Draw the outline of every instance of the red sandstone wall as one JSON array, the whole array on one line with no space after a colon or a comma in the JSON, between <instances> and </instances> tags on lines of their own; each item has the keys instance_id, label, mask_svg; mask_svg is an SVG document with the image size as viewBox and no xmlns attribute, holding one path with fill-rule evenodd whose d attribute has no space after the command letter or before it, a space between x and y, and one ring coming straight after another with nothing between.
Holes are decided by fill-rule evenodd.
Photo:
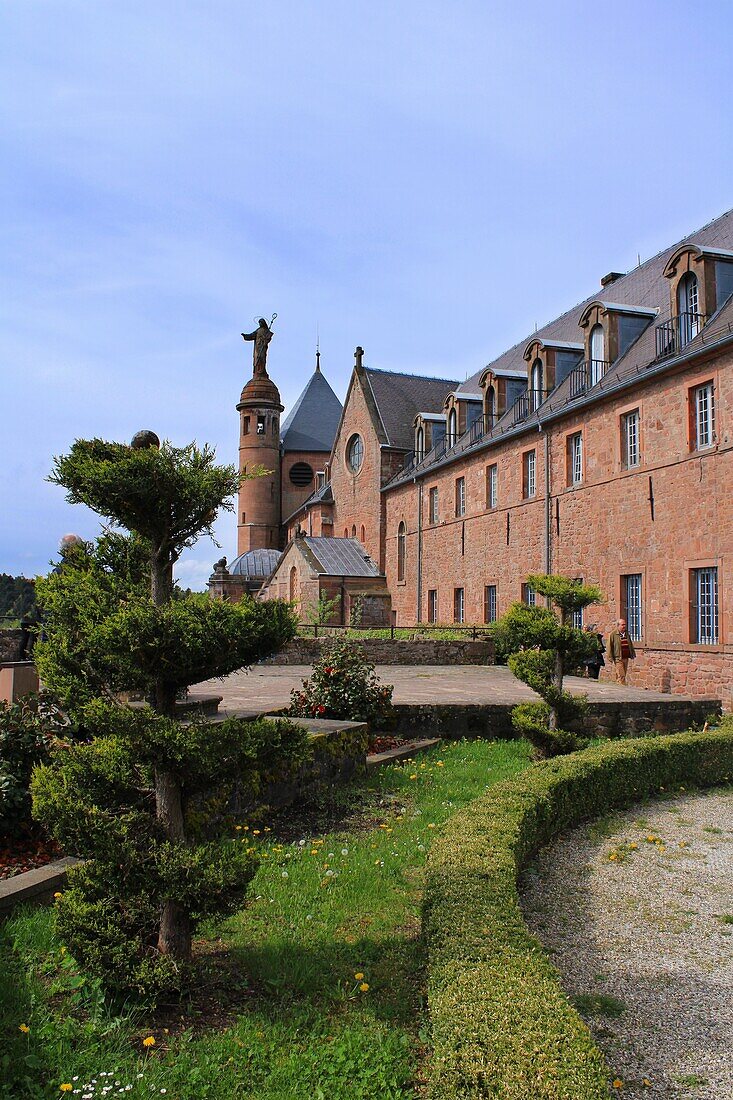
<instances>
[{"instance_id":1,"label":"red sandstone wall","mask_svg":"<svg viewBox=\"0 0 733 1100\"><path fill-rule=\"evenodd\" d=\"M287 520L315 489L315 473L323 470L329 456L323 452L289 452L282 456L281 465L281 514L282 521ZM314 473L314 477L307 486L299 487L292 483L289 476L290 471L295 464L304 462L310 465Z\"/></svg>"},{"instance_id":2,"label":"red sandstone wall","mask_svg":"<svg viewBox=\"0 0 733 1100\"><path fill-rule=\"evenodd\" d=\"M644 635L630 681L639 685L694 694L719 694L721 681L725 682L728 706L733 700L733 610L730 577L733 566L733 416L732 355L704 364L639 386L551 426L551 571L599 583L607 602L587 612L606 634L620 611L621 575L642 572L644 596ZM424 479L422 619L427 620L427 589L438 589L440 622L453 621L453 588L465 588L466 622L483 622L483 585L497 584L499 615L521 596L521 585L528 573L545 571L544 435L536 430L493 447ZM417 575L417 485L411 485L383 494L386 520L386 571L399 623L410 624L416 621ZM695 646L689 640L689 569L715 563L719 572L720 646ZM688 388L715 379L717 446L706 451L691 453L688 435ZM642 465L627 472L621 465L620 414L640 407ZM575 488L567 487L567 435L580 429L584 438L584 481ZM531 447L537 450L537 497L531 502L522 501L521 452ZM485 470L492 461L499 466L498 508L491 512L485 508ZM396 532L401 519L408 525L405 584L397 583ZM466 476L466 517L454 518L455 478ZM428 527L428 488L439 486L439 524ZM654 499L653 521L648 497L651 476Z\"/></svg>"}]
</instances>

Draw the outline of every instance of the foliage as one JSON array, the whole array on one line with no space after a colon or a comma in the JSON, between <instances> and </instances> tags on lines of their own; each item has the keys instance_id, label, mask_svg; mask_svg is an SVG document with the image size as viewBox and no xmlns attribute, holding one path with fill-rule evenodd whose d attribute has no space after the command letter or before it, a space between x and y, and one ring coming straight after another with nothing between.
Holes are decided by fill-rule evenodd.
<instances>
[{"instance_id":1,"label":"foliage","mask_svg":"<svg viewBox=\"0 0 733 1100\"><path fill-rule=\"evenodd\" d=\"M327 825L314 822L312 806L289 807L256 823L261 833L250 841L259 861L249 904L226 921L204 927L203 968L192 998L153 1016L130 1004L111 1009L100 997L98 983L79 969L45 909L18 911L0 929L0 1033L8 1040L0 1059L0 1078L12 1100L40 1100L41 1096L62 1096L58 1086L78 1075L77 1087L96 1078L96 1098L106 1083L134 1084L129 1096L201 1097L216 1100L255 1096L261 1100L411 1100L427 1041L424 996L424 961L419 929L419 882L429 846L451 813L529 763L525 742L455 742L400 766L381 768L355 783L326 789L334 801ZM146 1055L142 1039L154 1035L157 1044ZM369 990L362 992L355 974L363 973Z\"/></svg>"},{"instance_id":2,"label":"foliage","mask_svg":"<svg viewBox=\"0 0 733 1100\"><path fill-rule=\"evenodd\" d=\"M0 622L6 620L17 621L33 613L36 605L36 599L33 581L23 577L17 577L4 573L0 573Z\"/></svg>"},{"instance_id":3,"label":"foliage","mask_svg":"<svg viewBox=\"0 0 733 1100\"><path fill-rule=\"evenodd\" d=\"M304 621L307 620L312 625L322 625L328 623L333 615L339 607L341 600L341 595L337 593L332 599L322 595L318 599L307 604L304 610Z\"/></svg>"},{"instance_id":4,"label":"foliage","mask_svg":"<svg viewBox=\"0 0 733 1100\"><path fill-rule=\"evenodd\" d=\"M16 836L31 825L31 802L29 786L32 769L37 764L48 759L50 747L61 730L58 716L52 707L42 704L38 696L27 696L15 704L0 701L0 837L7 835Z\"/></svg>"},{"instance_id":5,"label":"foliage","mask_svg":"<svg viewBox=\"0 0 733 1100\"><path fill-rule=\"evenodd\" d=\"M392 685L382 685L372 665L367 659L362 648L348 641L336 640L325 645L319 660L314 664L312 676L300 688L292 691L289 713L294 716L363 721L377 723L388 717L391 711Z\"/></svg>"},{"instance_id":6,"label":"foliage","mask_svg":"<svg viewBox=\"0 0 733 1100\"><path fill-rule=\"evenodd\" d=\"M599 600L602 595L597 587L554 575L530 575L528 582L535 592L551 601L557 610L557 614L547 607L530 607L523 603L514 604L494 628L494 637L503 651L509 653L508 663L512 672L544 699L544 704L523 704L512 710L512 721L517 732L528 738L543 756L570 753L585 743L564 727L581 719L586 702L562 690L566 670L578 667L598 647L595 636L572 627L572 614Z\"/></svg>"},{"instance_id":7,"label":"foliage","mask_svg":"<svg viewBox=\"0 0 733 1100\"><path fill-rule=\"evenodd\" d=\"M563 831L583 821L682 785L713 786L733 776L733 723L728 719L719 731L607 743L567 757L541 762L516 779L496 786L450 820L444 833L436 838L428 862L422 922L429 956L429 1001L434 1047L430 1096L442 1100L474 1100L500 1096L508 1100L604 1100L608 1095L606 1067L588 1032L562 990L557 973L524 923L517 893L517 878L539 849Z\"/></svg>"},{"instance_id":8,"label":"foliage","mask_svg":"<svg viewBox=\"0 0 733 1100\"><path fill-rule=\"evenodd\" d=\"M59 932L79 963L114 992L154 993L181 987L186 969L157 950L161 896L185 907L193 929L209 916L230 912L241 905L243 894L257 867L251 852L235 841L202 837L195 796L236 777L240 791L252 799L272 776L288 776L308 756L306 734L291 723L248 722L233 718L214 724L194 720L187 725L146 708L135 710L98 702L87 708L86 725L104 732L90 743L68 746L56 753L53 762L36 767L32 782L34 813L64 847L87 860L69 873L69 885L56 909ZM155 813L154 769L168 769L180 777L184 813L190 816L186 836L173 842Z\"/></svg>"},{"instance_id":9,"label":"foliage","mask_svg":"<svg viewBox=\"0 0 733 1100\"><path fill-rule=\"evenodd\" d=\"M240 479L232 467L216 466L210 447L129 446L97 440L75 442L69 454L56 460L52 481L66 487L69 502L85 504L128 531L105 533L95 544L67 548L52 575L40 587L48 618L47 639L38 646L38 669L89 734L92 742L55 753L51 764L38 767L33 782L34 812L66 850L86 857L87 863L70 874L70 887L58 908L58 925L78 961L112 991L157 994L180 988L189 976L192 933L200 921L239 905L256 867L247 848L221 838L221 809L232 781L251 793L274 771L287 777L305 757L305 734L291 725L265 726L232 720L206 725L178 718L175 701L181 690L203 679L222 675L272 653L295 634L293 610L283 602L229 604L178 591L173 584L173 567L183 549L210 530L219 509L229 509ZM137 710L119 704L118 693L132 689L143 691L151 706ZM204 789L211 796L195 805L191 804Z\"/></svg>"}]
</instances>

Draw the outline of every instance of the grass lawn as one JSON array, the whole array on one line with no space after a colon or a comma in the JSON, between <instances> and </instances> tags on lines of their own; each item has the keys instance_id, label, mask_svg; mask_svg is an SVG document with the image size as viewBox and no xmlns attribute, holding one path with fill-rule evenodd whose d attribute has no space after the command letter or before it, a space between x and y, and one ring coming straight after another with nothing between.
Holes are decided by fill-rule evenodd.
<instances>
[{"instance_id":1,"label":"grass lawn","mask_svg":"<svg viewBox=\"0 0 733 1100\"><path fill-rule=\"evenodd\" d=\"M154 1014L129 1006L110 1010L96 987L85 981L54 934L49 910L27 911L0 927L0 1026L5 1042L0 1054L0 1096L21 1100L33 1097L167 1096L167 1100L214 1098L229 1100L394 1100L416 1096L427 1038L424 1005L424 961L418 932L423 866L432 837L451 814L494 783L520 771L529 761L526 742L457 742L400 766L389 767L302 810L291 810L238 832L244 843L258 847L262 860L247 907L228 921L210 927L196 947L204 959L201 981L189 1002L159 1007Z\"/></svg>"}]
</instances>

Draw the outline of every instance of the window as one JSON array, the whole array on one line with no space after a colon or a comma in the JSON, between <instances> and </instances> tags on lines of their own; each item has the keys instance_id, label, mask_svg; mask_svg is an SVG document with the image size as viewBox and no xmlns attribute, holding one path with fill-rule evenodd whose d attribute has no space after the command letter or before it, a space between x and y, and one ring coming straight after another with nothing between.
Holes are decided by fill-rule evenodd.
<instances>
[{"instance_id":1,"label":"window","mask_svg":"<svg viewBox=\"0 0 733 1100\"><path fill-rule=\"evenodd\" d=\"M365 537L365 526L361 524L360 535L360 540L363 545L364 545L366 540Z\"/></svg>"},{"instance_id":2,"label":"window","mask_svg":"<svg viewBox=\"0 0 733 1100\"><path fill-rule=\"evenodd\" d=\"M487 623L495 622L497 618L497 585L486 585L484 589L484 622Z\"/></svg>"},{"instance_id":3,"label":"window","mask_svg":"<svg viewBox=\"0 0 733 1100\"><path fill-rule=\"evenodd\" d=\"M621 441L622 463L625 468L632 468L640 464L639 410L635 409L621 417Z\"/></svg>"},{"instance_id":4,"label":"window","mask_svg":"<svg viewBox=\"0 0 733 1100\"><path fill-rule=\"evenodd\" d=\"M428 590L428 622L434 624L438 622L438 595L437 590Z\"/></svg>"},{"instance_id":5,"label":"window","mask_svg":"<svg viewBox=\"0 0 733 1100\"><path fill-rule=\"evenodd\" d=\"M524 453L522 457L523 467L523 498L528 499L534 497L536 493L536 452L534 450Z\"/></svg>"},{"instance_id":6,"label":"window","mask_svg":"<svg viewBox=\"0 0 733 1100\"><path fill-rule=\"evenodd\" d=\"M246 523L246 513L242 511L241 516L241 523L244 524Z\"/></svg>"},{"instance_id":7,"label":"window","mask_svg":"<svg viewBox=\"0 0 733 1100\"><path fill-rule=\"evenodd\" d=\"M242 423L242 434L245 435L249 434L250 430L250 416L244 416Z\"/></svg>"},{"instance_id":8,"label":"window","mask_svg":"<svg viewBox=\"0 0 733 1100\"><path fill-rule=\"evenodd\" d=\"M572 615L572 625L575 629L582 630L583 628L583 609L581 608L574 611ZM583 585L583 578L578 578L574 578L574 582L579 585Z\"/></svg>"},{"instance_id":9,"label":"window","mask_svg":"<svg viewBox=\"0 0 733 1100\"><path fill-rule=\"evenodd\" d=\"M718 627L718 567L705 567L691 570L690 584L691 592L691 641L699 644L717 645L719 640Z\"/></svg>"},{"instance_id":10,"label":"window","mask_svg":"<svg viewBox=\"0 0 733 1100\"><path fill-rule=\"evenodd\" d=\"M605 347L603 327L601 324L597 324L592 327L590 338L590 381L591 387L600 381L604 374L606 365L605 360Z\"/></svg>"},{"instance_id":11,"label":"window","mask_svg":"<svg viewBox=\"0 0 733 1100\"><path fill-rule=\"evenodd\" d=\"M264 415L257 415L257 423L256 434L260 435L264 435L266 431L266 419Z\"/></svg>"},{"instance_id":12,"label":"window","mask_svg":"<svg viewBox=\"0 0 733 1100\"><path fill-rule=\"evenodd\" d=\"M454 623L464 623L464 588L456 588L454 591Z\"/></svg>"},{"instance_id":13,"label":"window","mask_svg":"<svg viewBox=\"0 0 733 1100\"><path fill-rule=\"evenodd\" d=\"M692 391L693 406L691 410L693 421L693 438L695 450L701 450L713 446L715 442L715 411L714 388L713 382L709 381L701 386L695 387Z\"/></svg>"},{"instance_id":14,"label":"window","mask_svg":"<svg viewBox=\"0 0 733 1100\"><path fill-rule=\"evenodd\" d=\"M621 610L622 616L626 621L629 634L634 642L642 639L643 633L642 574L630 574L621 577Z\"/></svg>"},{"instance_id":15,"label":"window","mask_svg":"<svg viewBox=\"0 0 733 1100\"><path fill-rule=\"evenodd\" d=\"M310 485L313 479L313 469L307 462L298 462L293 465L289 472L289 477L292 484L298 487L304 487Z\"/></svg>"},{"instance_id":16,"label":"window","mask_svg":"<svg viewBox=\"0 0 733 1100\"><path fill-rule=\"evenodd\" d=\"M680 349L686 346L699 332L701 325L702 319L699 313L699 294L697 277L693 272L687 272L679 282L677 293L679 344Z\"/></svg>"},{"instance_id":17,"label":"window","mask_svg":"<svg viewBox=\"0 0 733 1100\"><path fill-rule=\"evenodd\" d=\"M404 522L401 522L398 527L397 542L397 578L398 582L404 582L405 578L406 542L406 528Z\"/></svg>"},{"instance_id":18,"label":"window","mask_svg":"<svg viewBox=\"0 0 733 1100\"><path fill-rule=\"evenodd\" d=\"M465 485L465 477L456 478L455 487L455 513L456 517L461 517L465 515L466 498Z\"/></svg>"},{"instance_id":19,"label":"window","mask_svg":"<svg viewBox=\"0 0 733 1100\"><path fill-rule=\"evenodd\" d=\"M448 419L447 444L448 448L454 445L457 440L457 413L455 409L451 409Z\"/></svg>"},{"instance_id":20,"label":"window","mask_svg":"<svg viewBox=\"0 0 733 1100\"><path fill-rule=\"evenodd\" d=\"M350 470L355 473L359 471L363 462L364 452L363 441L359 435L355 434L350 439L347 446L347 463Z\"/></svg>"},{"instance_id":21,"label":"window","mask_svg":"<svg viewBox=\"0 0 733 1100\"><path fill-rule=\"evenodd\" d=\"M497 507L498 493L498 464L493 464L487 467L486 474L486 507L492 509Z\"/></svg>"},{"instance_id":22,"label":"window","mask_svg":"<svg viewBox=\"0 0 733 1100\"><path fill-rule=\"evenodd\" d=\"M439 504L438 487L434 487L429 490L429 523L434 524L438 523L439 516L439 512L438 508Z\"/></svg>"},{"instance_id":23,"label":"window","mask_svg":"<svg viewBox=\"0 0 733 1100\"><path fill-rule=\"evenodd\" d=\"M543 365L541 359L536 359L533 364L530 379L530 398L531 402L530 407L532 411L536 410L542 402L543 378Z\"/></svg>"},{"instance_id":24,"label":"window","mask_svg":"<svg viewBox=\"0 0 733 1100\"><path fill-rule=\"evenodd\" d=\"M485 409L486 421L486 429L492 428L496 413L496 392L494 386L492 385L487 388L486 395Z\"/></svg>"},{"instance_id":25,"label":"window","mask_svg":"<svg viewBox=\"0 0 733 1100\"><path fill-rule=\"evenodd\" d=\"M415 457L417 462L423 461L424 453L424 430L422 426L418 428L416 433L415 452Z\"/></svg>"},{"instance_id":26,"label":"window","mask_svg":"<svg viewBox=\"0 0 733 1100\"><path fill-rule=\"evenodd\" d=\"M583 446L582 433L578 432L569 436L567 442L567 483L571 486L581 484L583 477Z\"/></svg>"},{"instance_id":27,"label":"window","mask_svg":"<svg viewBox=\"0 0 733 1100\"><path fill-rule=\"evenodd\" d=\"M523 603L530 607L536 607L536 594L529 584L524 583L521 590L522 594L521 599Z\"/></svg>"},{"instance_id":28,"label":"window","mask_svg":"<svg viewBox=\"0 0 733 1100\"><path fill-rule=\"evenodd\" d=\"M351 533L351 537L354 538L356 537L356 525L352 525Z\"/></svg>"}]
</instances>

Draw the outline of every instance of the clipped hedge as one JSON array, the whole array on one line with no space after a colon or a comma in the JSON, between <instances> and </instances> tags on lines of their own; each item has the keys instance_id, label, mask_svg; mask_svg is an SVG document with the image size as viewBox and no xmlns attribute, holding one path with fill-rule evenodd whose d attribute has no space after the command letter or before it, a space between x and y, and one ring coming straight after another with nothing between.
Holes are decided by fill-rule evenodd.
<instances>
[{"instance_id":1,"label":"clipped hedge","mask_svg":"<svg viewBox=\"0 0 733 1100\"><path fill-rule=\"evenodd\" d=\"M623 808L681 784L709 788L733 776L733 723L727 722L717 731L607 743L577 754L548 760L495 787L449 820L445 832L434 841L427 867L423 920L429 960L429 1001L434 1047L430 1093L434 1100L472 1100L488 1097L517 1100L608 1100L608 1069L587 1028L564 995L557 972L523 921L516 880L538 849L568 828L617 808Z\"/></svg>"}]
</instances>

